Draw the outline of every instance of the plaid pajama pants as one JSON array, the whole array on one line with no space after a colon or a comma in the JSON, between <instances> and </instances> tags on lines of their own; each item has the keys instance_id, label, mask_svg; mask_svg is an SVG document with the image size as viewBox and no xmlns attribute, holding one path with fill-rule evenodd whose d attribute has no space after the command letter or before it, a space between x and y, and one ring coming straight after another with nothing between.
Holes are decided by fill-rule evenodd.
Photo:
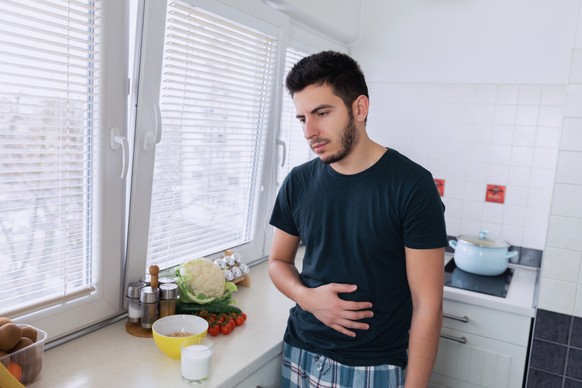
<instances>
[{"instance_id":1,"label":"plaid pajama pants","mask_svg":"<svg viewBox=\"0 0 582 388\"><path fill-rule=\"evenodd\" d=\"M341 364L325 356L315 354L284 343L281 382L281 388L293 387L303 388L404 388L404 370L400 367L391 365L369 366L350 366Z\"/></svg>"}]
</instances>

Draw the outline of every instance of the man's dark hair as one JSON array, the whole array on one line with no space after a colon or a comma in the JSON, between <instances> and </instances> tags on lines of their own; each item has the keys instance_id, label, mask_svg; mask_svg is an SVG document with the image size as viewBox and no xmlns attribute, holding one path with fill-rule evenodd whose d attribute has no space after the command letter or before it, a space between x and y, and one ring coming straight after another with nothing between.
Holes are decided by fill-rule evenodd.
<instances>
[{"instance_id":1,"label":"man's dark hair","mask_svg":"<svg viewBox=\"0 0 582 388\"><path fill-rule=\"evenodd\" d=\"M349 56L343 53L332 51L324 51L303 58L295 64L287 76L285 84L291 96L309 86L315 84L321 85L326 84L330 86L335 94L342 99L345 105L350 109L352 103L361 95L368 97L368 90L364 75L358 63Z\"/></svg>"}]
</instances>

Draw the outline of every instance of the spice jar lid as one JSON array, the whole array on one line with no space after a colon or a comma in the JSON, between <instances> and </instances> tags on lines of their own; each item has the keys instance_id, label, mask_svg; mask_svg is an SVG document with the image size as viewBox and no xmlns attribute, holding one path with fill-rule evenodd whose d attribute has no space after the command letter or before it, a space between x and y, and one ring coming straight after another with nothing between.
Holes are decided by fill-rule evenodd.
<instances>
[{"instance_id":1,"label":"spice jar lid","mask_svg":"<svg viewBox=\"0 0 582 388\"><path fill-rule=\"evenodd\" d=\"M141 288L145 287L147 283L143 282L133 282L128 284L127 295L127 297L136 299L140 297L140 292Z\"/></svg>"},{"instance_id":2,"label":"spice jar lid","mask_svg":"<svg viewBox=\"0 0 582 388\"><path fill-rule=\"evenodd\" d=\"M155 287L148 286L141 288L140 297L140 302L143 303L154 303L159 301L159 288Z\"/></svg>"},{"instance_id":3,"label":"spice jar lid","mask_svg":"<svg viewBox=\"0 0 582 388\"><path fill-rule=\"evenodd\" d=\"M159 284L163 284L176 283L176 278L174 277L162 277L158 279Z\"/></svg>"},{"instance_id":4,"label":"spice jar lid","mask_svg":"<svg viewBox=\"0 0 582 388\"><path fill-rule=\"evenodd\" d=\"M160 298L164 300L176 299L177 297L178 287L176 284L170 283L166 283L168 284L161 284L159 288L160 290Z\"/></svg>"}]
</instances>

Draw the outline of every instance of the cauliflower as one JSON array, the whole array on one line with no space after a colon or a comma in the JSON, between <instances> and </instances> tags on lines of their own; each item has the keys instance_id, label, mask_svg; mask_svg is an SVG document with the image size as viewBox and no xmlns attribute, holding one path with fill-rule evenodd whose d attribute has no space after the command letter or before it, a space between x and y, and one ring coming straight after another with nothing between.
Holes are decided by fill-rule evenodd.
<instances>
[{"instance_id":1,"label":"cauliflower","mask_svg":"<svg viewBox=\"0 0 582 388\"><path fill-rule=\"evenodd\" d=\"M237 287L234 283L226 282L223 272L220 267L207 258L201 258L193 259L181 264L176 271L176 281L179 287L181 300L182 302L191 303L206 304L217 300L229 301L231 296L231 292L236 291Z\"/></svg>"}]
</instances>

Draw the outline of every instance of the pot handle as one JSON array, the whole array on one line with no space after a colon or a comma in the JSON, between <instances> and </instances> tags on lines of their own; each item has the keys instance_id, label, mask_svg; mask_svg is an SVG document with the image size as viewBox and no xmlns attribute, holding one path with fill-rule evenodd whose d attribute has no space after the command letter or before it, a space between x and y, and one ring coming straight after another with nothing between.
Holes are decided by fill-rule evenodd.
<instances>
[{"instance_id":1,"label":"pot handle","mask_svg":"<svg viewBox=\"0 0 582 388\"><path fill-rule=\"evenodd\" d=\"M517 251L508 251L506 255L505 254L505 258L509 259L514 257L517 256L519 252Z\"/></svg>"},{"instance_id":2,"label":"pot handle","mask_svg":"<svg viewBox=\"0 0 582 388\"><path fill-rule=\"evenodd\" d=\"M457 246L457 240L449 240L449 246L455 250Z\"/></svg>"}]
</instances>

